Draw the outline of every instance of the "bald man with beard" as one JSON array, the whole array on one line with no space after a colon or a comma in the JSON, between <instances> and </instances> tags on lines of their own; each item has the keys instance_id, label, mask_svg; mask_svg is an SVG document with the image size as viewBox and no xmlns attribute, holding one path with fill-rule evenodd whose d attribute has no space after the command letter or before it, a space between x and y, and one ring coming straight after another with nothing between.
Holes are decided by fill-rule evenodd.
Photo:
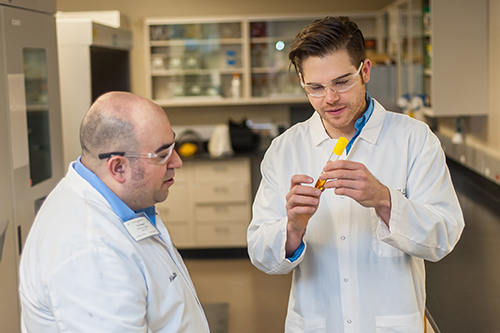
<instances>
[{"instance_id":1,"label":"bald man with beard","mask_svg":"<svg viewBox=\"0 0 500 333\"><path fill-rule=\"evenodd\" d=\"M103 95L95 101L83 119L80 131L82 156L71 164L66 175L47 198L37 215L23 251L20 268L20 291L22 311L21 323L23 332L121 332L209 332L208 324L183 260L173 245L168 232L156 211L154 205L165 200L174 181L175 169L182 166L182 162L174 147L175 134L163 109L147 99L126 92L112 92Z\"/></svg>"}]
</instances>

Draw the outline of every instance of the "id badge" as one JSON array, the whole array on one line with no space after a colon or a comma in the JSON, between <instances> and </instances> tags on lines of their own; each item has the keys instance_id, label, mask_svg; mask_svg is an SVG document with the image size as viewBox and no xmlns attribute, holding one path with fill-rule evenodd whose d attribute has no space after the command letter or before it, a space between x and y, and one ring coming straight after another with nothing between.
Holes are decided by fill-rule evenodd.
<instances>
[{"instance_id":1,"label":"id badge","mask_svg":"<svg viewBox=\"0 0 500 333\"><path fill-rule=\"evenodd\" d=\"M149 219L146 214L141 212L137 214L138 217L130 220L123 223L130 235L138 242L144 239L161 234L152 223Z\"/></svg>"}]
</instances>

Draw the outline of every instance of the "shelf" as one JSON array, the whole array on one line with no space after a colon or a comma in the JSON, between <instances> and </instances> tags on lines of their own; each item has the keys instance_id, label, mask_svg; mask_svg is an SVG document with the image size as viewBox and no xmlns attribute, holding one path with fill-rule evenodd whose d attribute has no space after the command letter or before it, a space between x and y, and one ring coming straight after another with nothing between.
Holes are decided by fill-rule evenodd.
<instances>
[{"instance_id":1,"label":"shelf","mask_svg":"<svg viewBox=\"0 0 500 333\"><path fill-rule=\"evenodd\" d=\"M309 104L308 100L306 96L292 95L281 95L283 96L269 97L262 97L242 98L238 99L234 98L222 98L218 99L210 97L203 98L202 96L190 97L178 97L170 99L156 100L152 100L161 107L167 108L172 107L210 106L223 105L227 106L248 105L260 105L283 104Z\"/></svg>"},{"instance_id":2,"label":"shelf","mask_svg":"<svg viewBox=\"0 0 500 333\"><path fill-rule=\"evenodd\" d=\"M295 72L290 70L287 49L301 29L314 20L325 15L296 17L243 17L209 18L203 19L195 18L173 19L149 18L145 20L145 32L147 68L147 88L150 98L163 107L171 107L215 105L295 104L309 102L301 89ZM376 35L376 26L381 17L379 12L352 14L351 19L358 23L366 36ZM234 74L240 74L239 91L240 98L232 98L233 93L232 80ZM202 87L199 94L192 93L193 97L184 97L192 86ZM209 97L217 91L218 98ZM283 45L274 45L281 40Z\"/></svg>"},{"instance_id":3,"label":"shelf","mask_svg":"<svg viewBox=\"0 0 500 333\"><path fill-rule=\"evenodd\" d=\"M47 104L30 104L26 105L26 110L29 112L47 112L49 108L48 102Z\"/></svg>"},{"instance_id":4,"label":"shelf","mask_svg":"<svg viewBox=\"0 0 500 333\"><path fill-rule=\"evenodd\" d=\"M208 45L225 45L242 44L244 39L238 38L231 38L229 39L192 39L176 40L154 41L150 41L150 46L153 47L176 46L185 46Z\"/></svg>"},{"instance_id":5,"label":"shelf","mask_svg":"<svg viewBox=\"0 0 500 333\"><path fill-rule=\"evenodd\" d=\"M276 42L277 41L286 41L293 42L293 41L295 38L295 36L283 37L275 36L277 37L254 37L250 40L252 44L258 44L267 43L267 44Z\"/></svg>"},{"instance_id":6,"label":"shelf","mask_svg":"<svg viewBox=\"0 0 500 333\"><path fill-rule=\"evenodd\" d=\"M253 67L251 71L252 71L252 74L268 74L283 73L288 74L295 75L295 73L290 73L287 66L286 68L280 67L281 68L271 67Z\"/></svg>"},{"instance_id":7,"label":"shelf","mask_svg":"<svg viewBox=\"0 0 500 333\"><path fill-rule=\"evenodd\" d=\"M245 71L241 68L230 68L226 69L194 69L172 70L157 70L151 71L151 77L177 76L198 75L206 75L219 74L228 75L237 74L241 74Z\"/></svg>"}]
</instances>

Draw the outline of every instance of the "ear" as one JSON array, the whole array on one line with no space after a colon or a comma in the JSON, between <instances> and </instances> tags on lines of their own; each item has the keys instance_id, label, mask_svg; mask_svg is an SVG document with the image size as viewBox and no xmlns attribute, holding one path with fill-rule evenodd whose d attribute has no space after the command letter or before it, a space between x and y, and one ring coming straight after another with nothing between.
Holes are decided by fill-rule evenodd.
<instances>
[{"instance_id":1,"label":"ear","mask_svg":"<svg viewBox=\"0 0 500 333\"><path fill-rule=\"evenodd\" d=\"M363 67L361 71L362 77L363 77L363 81L365 84L369 82L370 78L370 74L372 65L372 63L369 58L365 59Z\"/></svg>"},{"instance_id":2,"label":"ear","mask_svg":"<svg viewBox=\"0 0 500 333\"><path fill-rule=\"evenodd\" d=\"M107 165L107 170L110 176L116 181L120 183L124 183L125 182L127 177L126 177L130 167L127 159L121 156L112 156L107 162L106 167Z\"/></svg>"}]
</instances>

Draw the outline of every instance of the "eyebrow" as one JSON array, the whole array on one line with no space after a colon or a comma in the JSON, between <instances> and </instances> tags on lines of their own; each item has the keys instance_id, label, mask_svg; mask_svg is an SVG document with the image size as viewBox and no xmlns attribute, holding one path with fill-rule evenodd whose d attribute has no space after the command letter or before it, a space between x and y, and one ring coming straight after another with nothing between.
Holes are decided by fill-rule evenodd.
<instances>
[{"instance_id":1,"label":"eyebrow","mask_svg":"<svg viewBox=\"0 0 500 333\"><path fill-rule=\"evenodd\" d=\"M174 135L174 140L170 143L164 144L158 148L155 152L156 153L157 153L169 148L175 141L175 132Z\"/></svg>"},{"instance_id":2,"label":"eyebrow","mask_svg":"<svg viewBox=\"0 0 500 333\"><path fill-rule=\"evenodd\" d=\"M329 81L327 84L341 79L346 77L350 75L353 75L353 73L348 73L346 74L345 74ZM306 83L306 85L322 85L324 84L318 83Z\"/></svg>"}]
</instances>

